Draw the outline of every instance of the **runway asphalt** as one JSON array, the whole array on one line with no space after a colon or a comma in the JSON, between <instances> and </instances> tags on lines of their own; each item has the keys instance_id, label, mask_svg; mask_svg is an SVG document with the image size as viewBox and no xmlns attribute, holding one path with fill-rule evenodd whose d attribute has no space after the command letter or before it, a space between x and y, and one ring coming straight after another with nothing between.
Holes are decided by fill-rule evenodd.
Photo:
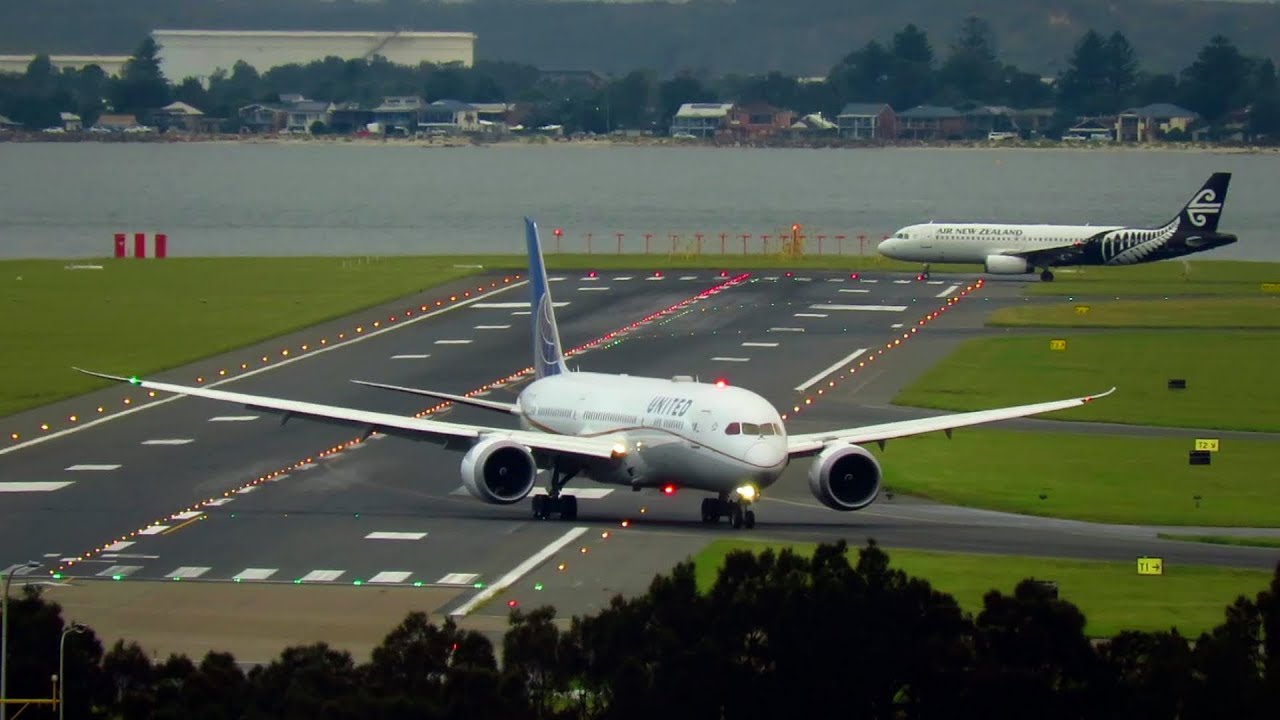
<instances>
[{"instance_id":1,"label":"runway asphalt","mask_svg":"<svg viewBox=\"0 0 1280 720\"><path fill-rule=\"evenodd\" d=\"M182 397L29 446L1 450L2 483L38 483L29 491L0 493L0 539L7 560L38 559L65 578L201 583L358 585L421 591L425 610L498 620L511 600L523 607L551 603L565 616L596 611L614 594L643 591L651 577L733 530L699 523L699 492L634 492L579 482L580 511L577 522L534 521L527 504L488 506L461 491L460 454L431 443L379 436L322 457L321 453L359 437L352 429L296 420L281 426L276 417L222 403ZM792 433L931 414L888 406L896 391L966 338L994 332L981 326L987 311L1020 298L1022 282L990 282L968 295L976 276L917 281L905 275L757 272L708 294L731 280L709 271L674 272L659 277L643 272L558 273L551 287L566 348L593 341L660 311L676 308L569 360L574 369L659 376L688 374L752 388L783 410ZM229 367L225 389L410 414L429 408L430 400L353 385L356 378L462 394L520 371L529 363L528 290L521 278L486 276L152 378L177 383L215 383ZM1028 517L884 497L867 510L842 515L819 505L806 488L804 460L795 463L757 508L758 526L747 536L810 540L845 539L858 546L871 536L886 546L1121 560L1159 554L1165 561L1271 569L1280 550L1158 541L1157 528L1102 525ZM0 430L77 412L89 417L97 405L134 397L133 408L161 402L127 385L0 422ZM471 408L449 409L440 419L503 425L511 419ZM1072 432L1180 432L1073 423ZM832 368L860 363L865 366L831 388ZM487 398L511 399L519 387L492 389ZM1021 420L1013 426L1048 428L1063 424ZM128 375L131 368L96 367L87 355L86 367ZM542 558L530 572L512 574L532 557ZM434 299L457 297L437 308Z\"/></svg>"}]
</instances>

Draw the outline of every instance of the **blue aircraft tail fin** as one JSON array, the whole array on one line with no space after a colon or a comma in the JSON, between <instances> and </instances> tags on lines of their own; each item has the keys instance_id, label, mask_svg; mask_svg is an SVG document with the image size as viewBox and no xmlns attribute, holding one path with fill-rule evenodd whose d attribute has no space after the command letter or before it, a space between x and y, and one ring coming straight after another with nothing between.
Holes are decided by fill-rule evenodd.
<instances>
[{"instance_id":1,"label":"blue aircraft tail fin","mask_svg":"<svg viewBox=\"0 0 1280 720\"><path fill-rule=\"evenodd\" d=\"M533 336L533 347L535 379L567 372L558 331L536 223L526 216L525 221L529 268L529 282L532 293L530 306Z\"/></svg>"}]
</instances>

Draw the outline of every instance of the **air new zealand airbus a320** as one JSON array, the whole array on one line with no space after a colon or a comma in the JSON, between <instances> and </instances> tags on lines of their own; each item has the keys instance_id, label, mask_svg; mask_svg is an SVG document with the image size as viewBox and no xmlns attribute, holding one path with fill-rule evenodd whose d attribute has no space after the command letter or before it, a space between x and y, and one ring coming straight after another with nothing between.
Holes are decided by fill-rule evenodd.
<instances>
[{"instance_id":1,"label":"air new zealand airbus a320","mask_svg":"<svg viewBox=\"0 0 1280 720\"><path fill-rule=\"evenodd\" d=\"M1159 227L1138 227L1078 225L956 223L951 222L919 224L903 227L878 245L878 252L890 258L924 263L926 277L929 263L982 263L989 274L1030 274L1041 267L1040 280L1053 281L1052 267L1086 265L1126 265L1175 258L1236 243L1236 235L1216 232L1232 174L1220 172L1212 175L1175 218Z\"/></svg>"}]
</instances>

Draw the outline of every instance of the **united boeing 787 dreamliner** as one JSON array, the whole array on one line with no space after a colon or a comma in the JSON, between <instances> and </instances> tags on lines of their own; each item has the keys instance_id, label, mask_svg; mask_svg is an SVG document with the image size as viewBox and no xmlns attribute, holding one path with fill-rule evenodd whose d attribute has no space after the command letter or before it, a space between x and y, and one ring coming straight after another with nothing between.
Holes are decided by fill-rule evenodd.
<instances>
[{"instance_id":1,"label":"united boeing 787 dreamliner","mask_svg":"<svg viewBox=\"0 0 1280 720\"><path fill-rule=\"evenodd\" d=\"M90 372L97 376L159 391L226 401L291 417L322 419L363 428L367 436L375 432L427 439L469 448L461 460L461 479L467 490L479 500L497 504L516 504L531 494L543 469L547 471L547 493L532 496L533 517L575 519L578 504L565 483L578 476L602 483L639 489L672 486L712 493L702 503L702 521L715 524L727 516L734 528L756 524L752 504L780 477L791 458L813 457L808 472L809 489L822 504L839 511L859 510L871 504L878 495L882 473L878 461L861 444L1039 414L1083 405L1100 395L789 436L778 411L758 393L721 383L703 383L681 376L670 379L571 371L565 365L536 225L526 217L535 379L519 393L515 403L503 403L414 388L357 381L367 385L469 405L518 416L522 429L470 425Z\"/></svg>"}]
</instances>

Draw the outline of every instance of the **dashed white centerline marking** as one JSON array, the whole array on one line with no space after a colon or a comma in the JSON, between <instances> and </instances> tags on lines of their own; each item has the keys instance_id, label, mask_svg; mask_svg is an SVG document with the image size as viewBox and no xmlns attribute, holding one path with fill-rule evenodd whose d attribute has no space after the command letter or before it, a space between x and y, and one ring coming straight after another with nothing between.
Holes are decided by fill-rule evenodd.
<instances>
[{"instance_id":1,"label":"dashed white centerline marking","mask_svg":"<svg viewBox=\"0 0 1280 720\"><path fill-rule=\"evenodd\" d=\"M744 347L778 347L780 343L774 342L744 342L740 344Z\"/></svg>"},{"instance_id":2,"label":"dashed white centerline marking","mask_svg":"<svg viewBox=\"0 0 1280 720\"><path fill-rule=\"evenodd\" d=\"M526 309L530 308L530 302L483 302L474 304L470 307L481 309ZM559 308L569 305L569 301L558 301L553 303L553 307Z\"/></svg>"},{"instance_id":3,"label":"dashed white centerline marking","mask_svg":"<svg viewBox=\"0 0 1280 720\"><path fill-rule=\"evenodd\" d=\"M837 304L815 304L810 306L811 309L820 310L855 311L886 312L902 312L906 310L908 306L892 305L859 305Z\"/></svg>"},{"instance_id":4,"label":"dashed white centerline marking","mask_svg":"<svg viewBox=\"0 0 1280 720\"><path fill-rule=\"evenodd\" d=\"M479 330L491 330L510 329L512 325L508 324L504 324L502 325L480 325L474 326L474 329Z\"/></svg>"},{"instance_id":5,"label":"dashed white centerline marking","mask_svg":"<svg viewBox=\"0 0 1280 720\"><path fill-rule=\"evenodd\" d=\"M194 438L171 438L169 439L155 439L142 441L141 445L162 446L169 446L184 445L193 442Z\"/></svg>"},{"instance_id":6,"label":"dashed white centerline marking","mask_svg":"<svg viewBox=\"0 0 1280 720\"><path fill-rule=\"evenodd\" d=\"M877 279L864 279L860 281L866 283L877 283L880 281Z\"/></svg>"},{"instance_id":7,"label":"dashed white centerline marking","mask_svg":"<svg viewBox=\"0 0 1280 720\"><path fill-rule=\"evenodd\" d=\"M434 344L441 345L469 344L473 341L469 339L442 339L440 340L436 340Z\"/></svg>"},{"instance_id":8,"label":"dashed white centerline marking","mask_svg":"<svg viewBox=\"0 0 1280 720\"><path fill-rule=\"evenodd\" d=\"M840 283L845 282L845 278L830 278L826 280L828 281L826 282L833 282Z\"/></svg>"},{"instance_id":9,"label":"dashed white centerline marking","mask_svg":"<svg viewBox=\"0 0 1280 720\"><path fill-rule=\"evenodd\" d=\"M197 578L209 571L210 567L184 566L178 568L165 576L171 578L192 579Z\"/></svg>"},{"instance_id":10,"label":"dashed white centerline marking","mask_svg":"<svg viewBox=\"0 0 1280 720\"><path fill-rule=\"evenodd\" d=\"M430 354L400 354L391 356L391 360L418 359L425 359L430 357Z\"/></svg>"},{"instance_id":11,"label":"dashed white centerline marking","mask_svg":"<svg viewBox=\"0 0 1280 720\"><path fill-rule=\"evenodd\" d=\"M824 318L828 317L828 314L822 313L795 313L794 317Z\"/></svg>"},{"instance_id":12,"label":"dashed white centerline marking","mask_svg":"<svg viewBox=\"0 0 1280 720\"><path fill-rule=\"evenodd\" d=\"M634 276L619 276L612 278L615 281L626 281L634 279Z\"/></svg>"},{"instance_id":13,"label":"dashed white centerline marking","mask_svg":"<svg viewBox=\"0 0 1280 720\"><path fill-rule=\"evenodd\" d=\"M896 323L891 325L892 330L893 329L898 329L904 327L904 323Z\"/></svg>"},{"instance_id":14,"label":"dashed white centerline marking","mask_svg":"<svg viewBox=\"0 0 1280 720\"><path fill-rule=\"evenodd\" d=\"M793 279L797 282L809 282L813 279L809 277L796 277Z\"/></svg>"},{"instance_id":15,"label":"dashed white centerline marking","mask_svg":"<svg viewBox=\"0 0 1280 720\"><path fill-rule=\"evenodd\" d=\"M580 291L606 291L610 289L609 286L586 286L577 288Z\"/></svg>"},{"instance_id":16,"label":"dashed white centerline marking","mask_svg":"<svg viewBox=\"0 0 1280 720\"><path fill-rule=\"evenodd\" d=\"M18 482L0 482L0 493L33 492L46 492L55 491L74 483L74 481L22 481Z\"/></svg>"},{"instance_id":17,"label":"dashed white centerline marking","mask_svg":"<svg viewBox=\"0 0 1280 720\"><path fill-rule=\"evenodd\" d=\"M314 570L298 579L302 582L330 582L335 580L345 573L345 570Z\"/></svg>"},{"instance_id":18,"label":"dashed white centerline marking","mask_svg":"<svg viewBox=\"0 0 1280 720\"><path fill-rule=\"evenodd\" d=\"M823 370L795 388L795 390L802 392L818 382L845 364L855 359L859 356L866 352L866 348L860 348L849 355L845 357Z\"/></svg>"},{"instance_id":19,"label":"dashed white centerline marking","mask_svg":"<svg viewBox=\"0 0 1280 720\"><path fill-rule=\"evenodd\" d=\"M748 362L751 358L735 357L728 357L718 356L710 358L713 361L736 362Z\"/></svg>"},{"instance_id":20,"label":"dashed white centerline marking","mask_svg":"<svg viewBox=\"0 0 1280 720\"><path fill-rule=\"evenodd\" d=\"M378 583L399 583L403 582L413 574L409 571L382 571L370 578L367 582L371 584Z\"/></svg>"},{"instance_id":21,"label":"dashed white centerline marking","mask_svg":"<svg viewBox=\"0 0 1280 720\"><path fill-rule=\"evenodd\" d=\"M450 573L439 579L435 584L448 585L471 585L479 575L472 573Z\"/></svg>"},{"instance_id":22,"label":"dashed white centerline marking","mask_svg":"<svg viewBox=\"0 0 1280 720\"><path fill-rule=\"evenodd\" d=\"M686 281L697 280L697 276L682 276L678 279Z\"/></svg>"},{"instance_id":23,"label":"dashed white centerline marking","mask_svg":"<svg viewBox=\"0 0 1280 720\"><path fill-rule=\"evenodd\" d=\"M805 332L805 328L787 327L773 327L768 330L768 332Z\"/></svg>"},{"instance_id":24,"label":"dashed white centerline marking","mask_svg":"<svg viewBox=\"0 0 1280 720\"><path fill-rule=\"evenodd\" d=\"M453 616L464 616L479 605L516 582L524 575L539 565L567 545L582 535L589 529L585 525L573 528L562 536L543 548L506 574L475 595L468 601L449 614Z\"/></svg>"},{"instance_id":25,"label":"dashed white centerline marking","mask_svg":"<svg viewBox=\"0 0 1280 720\"><path fill-rule=\"evenodd\" d=\"M217 416L209 418L209 422L246 422L255 420L260 417L256 415L245 415L241 416Z\"/></svg>"},{"instance_id":26,"label":"dashed white centerline marking","mask_svg":"<svg viewBox=\"0 0 1280 720\"><path fill-rule=\"evenodd\" d=\"M927 281L927 284L934 285L940 285L944 284L944 281L938 281L930 280L932 281Z\"/></svg>"},{"instance_id":27,"label":"dashed white centerline marking","mask_svg":"<svg viewBox=\"0 0 1280 720\"><path fill-rule=\"evenodd\" d=\"M426 537L428 533L424 532L371 532L365 536L365 539L386 540L420 540Z\"/></svg>"},{"instance_id":28,"label":"dashed white centerline marking","mask_svg":"<svg viewBox=\"0 0 1280 720\"><path fill-rule=\"evenodd\" d=\"M650 281L657 281L664 280L665 276L656 275L654 276L649 276L644 279Z\"/></svg>"},{"instance_id":29,"label":"dashed white centerline marking","mask_svg":"<svg viewBox=\"0 0 1280 720\"><path fill-rule=\"evenodd\" d=\"M65 470L70 471L109 471L118 469L123 466L119 464L77 464L66 467Z\"/></svg>"},{"instance_id":30,"label":"dashed white centerline marking","mask_svg":"<svg viewBox=\"0 0 1280 720\"><path fill-rule=\"evenodd\" d=\"M935 296L941 298L946 297L950 295L958 289L959 285L957 284L953 284Z\"/></svg>"},{"instance_id":31,"label":"dashed white centerline marking","mask_svg":"<svg viewBox=\"0 0 1280 720\"><path fill-rule=\"evenodd\" d=\"M276 573L279 569L269 568L246 568L246 569L232 577L236 580L266 580Z\"/></svg>"},{"instance_id":32,"label":"dashed white centerline marking","mask_svg":"<svg viewBox=\"0 0 1280 720\"><path fill-rule=\"evenodd\" d=\"M842 288L837 291L843 293L851 293L866 294L872 292L868 289L854 288Z\"/></svg>"},{"instance_id":33,"label":"dashed white centerline marking","mask_svg":"<svg viewBox=\"0 0 1280 720\"><path fill-rule=\"evenodd\" d=\"M526 310L522 311L515 311L510 314L516 316L527 316L531 315L531 311Z\"/></svg>"}]
</instances>

